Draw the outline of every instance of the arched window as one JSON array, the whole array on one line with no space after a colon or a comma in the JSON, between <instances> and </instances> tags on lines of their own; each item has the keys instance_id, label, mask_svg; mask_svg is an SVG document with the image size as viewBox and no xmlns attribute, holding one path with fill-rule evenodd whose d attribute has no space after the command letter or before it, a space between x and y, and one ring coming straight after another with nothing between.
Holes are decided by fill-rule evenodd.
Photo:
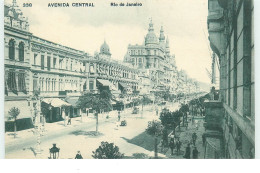
<instances>
[{"instance_id":1,"label":"arched window","mask_svg":"<svg viewBox=\"0 0 260 173\"><path fill-rule=\"evenodd\" d=\"M25 43L21 42L19 44L19 61L24 61L24 44Z\"/></svg>"},{"instance_id":2,"label":"arched window","mask_svg":"<svg viewBox=\"0 0 260 173\"><path fill-rule=\"evenodd\" d=\"M11 39L9 42L9 59L14 60L15 58L15 43L14 39Z\"/></svg>"}]
</instances>

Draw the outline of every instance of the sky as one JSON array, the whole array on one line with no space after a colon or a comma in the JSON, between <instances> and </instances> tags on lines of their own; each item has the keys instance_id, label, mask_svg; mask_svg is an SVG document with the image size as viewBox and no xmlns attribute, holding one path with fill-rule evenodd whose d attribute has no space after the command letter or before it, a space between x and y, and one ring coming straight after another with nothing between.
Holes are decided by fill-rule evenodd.
<instances>
[{"instance_id":1,"label":"sky","mask_svg":"<svg viewBox=\"0 0 260 173\"><path fill-rule=\"evenodd\" d=\"M28 17L30 25L30 32L35 35L54 42L80 50L85 51L93 55L95 51L99 51L100 47L105 39L109 46L112 54L112 58L118 60L122 60L126 53L129 44L142 44L147 33L150 18L152 18L156 35L159 36L160 27L163 25L165 34L169 38L171 54L175 54L177 67L186 71L189 77L194 78L199 81L209 83L210 80L206 71L206 68L210 70L211 64L211 60L208 42L207 22L207 0L115 0L54 0L19 0L18 3L25 17ZM95 8L87 7L68 7L70 8L62 7L51 8L47 5L54 2L94 2ZM141 2L143 7L111 7L109 2ZM33 7L22 7L23 2L31 2ZM7 0L9 3L13 0Z\"/></svg>"}]
</instances>

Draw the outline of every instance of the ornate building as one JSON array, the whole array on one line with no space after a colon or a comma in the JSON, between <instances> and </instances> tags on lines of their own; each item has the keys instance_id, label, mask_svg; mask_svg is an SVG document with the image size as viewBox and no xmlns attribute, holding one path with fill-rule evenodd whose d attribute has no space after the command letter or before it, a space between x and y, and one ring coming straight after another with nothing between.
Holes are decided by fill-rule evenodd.
<instances>
[{"instance_id":1,"label":"ornate building","mask_svg":"<svg viewBox=\"0 0 260 173\"><path fill-rule=\"evenodd\" d=\"M141 95L150 94L150 91L163 91L167 90L172 93L176 93L178 79L174 56L170 54L168 39L165 39L163 28L161 28L159 41L154 32L152 21L149 25L148 35L146 35L144 45L129 46L127 54L123 62L116 61L112 58L109 46L105 40L100 48L100 52L92 56L82 51L61 45L38 37L30 33L28 19L24 17L15 0L11 5L5 4L4 9L4 48L5 78L5 108L6 130L13 128L8 111L14 106L20 108L20 113L18 117L19 125L18 130L25 128L31 127L37 117L41 117L40 121L53 122L61 120L68 116L74 117L82 114L76 104L79 97L83 92L99 92L105 89L110 90L113 95L114 100L120 100L120 93L127 97L122 101L128 104L139 91ZM63 108L64 105L72 107L68 111ZM186 82L181 85L186 87Z\"/></svg>"},{"instance_id":2,"label":"ornate building","mask_svg":"<svg viewBox=\"0 0 260 173\"><path fill-rule=\"evenodd\" d=\"M107 86L116 96L119 93L127 93L129 94L138 89L139 82L138 79L138 75L139 71L135 68L130 66L127 64L112 59L110 51L108 44L104 41L100 48L100 52L93 57L86 58L82 61L85 67L86 76L88 77L84 87L84 90L97 92L101 90L102 88Z\"/></svg>"},{"instance_id":3,"label":"ornate building","mask_svg":"<svg viewBox=\"0 0 260 173\"><path fill-rule=\"evenodd\" d=\"M24 121L22 126L18 126L18 130L31 126L38 114L42 115L41 108L44 104L50 111L45 118L47 122L52 122L60 120L66 115L77 116L80 114L80 110L76 107L76 102L83 91L89 91L98 92L103 88L108 86L114 95L119 95L119 93L127 93L131 95L132 92L138 89L138 70L122 63L112 59L109 47L106 42L101 46L99 54L93 57L82 51L78 50L55 43L38 37L29 32L29 26L28 19L23 16L21 11L14 0L12 5L5 4L4 13L4 22L5 79L5 116L7 129L12 127L8 123L10 119L9 110L14 106L18 107L21 111L18 117L18 121ZM69 112L65 112L62 105L73 106ZM39 93L39 98L35 101L35 93Z\"/></svg>"},{"instance_id":4,"label":"ornate building","mask_svg":"<svg viewBox=\"0 0 260 173\"><path fill-rule=\"evenodd\" d=\"M148 32L142 45L129 45L127 53L123 61L131 64L142 72L144 76L147 76L151 81L151 86L150 90L157 91L168 90L172 93L176 93L175 90L177 86L176 84L177 76L177 68L175 64L175 56L170 54L169 42L168 38L165 38L163 27L161 27L159 39L156 35L154 31L152 20L151 20L149 25Z\"/></svg>"}]
</instances>

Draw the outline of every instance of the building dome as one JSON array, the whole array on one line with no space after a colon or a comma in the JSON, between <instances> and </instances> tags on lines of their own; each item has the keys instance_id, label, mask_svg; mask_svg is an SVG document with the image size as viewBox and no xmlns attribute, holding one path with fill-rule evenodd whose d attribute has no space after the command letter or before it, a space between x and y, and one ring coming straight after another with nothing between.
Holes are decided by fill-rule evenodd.
<instances>
[{"instance_id":1,"label":"building dome","mask_svg":"<svg viewBox=\"0 0 260 173\"><path fill-rule=\"evenodd\" d=\"M111 55L109 46L108 45L105 40L104 43L101 45L100 50L101 55L102 54Z\"/></svg>"},{"instance_id":2,"label":"building dome","mask_svg":"<svg viewBox=\"0 0 260 173\"><path fill-rule=\"evenodd\" d=\"M148 32L145 38L145 45L150 44L157 44L158 42L157 36L155 35L152 21L151 19L149 26Z\"/></svg>"},{"instance_id":3,"label":"building dome","mask_svg":"<svg viewBox=\"0 0 260 173\"><path fill-rule=\"evenodd\" d=\"M145 44L157 44L158 42L157 38L155 34L156 33L148 33L145 38Z\"/></svg>"},{"instance_id":4,"label":"building dome","mask_svg":"<svg viewBox=\"0 0 260 173\"><path fill-rule=\"evenodd\" d=\"M131 62L131 57L128 52L124 57L124 62Z\"/></svg>"}]
</instances>

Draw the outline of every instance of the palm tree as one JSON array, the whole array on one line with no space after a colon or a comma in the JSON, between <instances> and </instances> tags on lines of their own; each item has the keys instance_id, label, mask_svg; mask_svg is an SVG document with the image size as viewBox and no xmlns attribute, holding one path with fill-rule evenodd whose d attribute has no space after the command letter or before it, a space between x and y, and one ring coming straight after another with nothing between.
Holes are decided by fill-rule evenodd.
<instances>
[{"instance_id":1,"label":"palm tree","mask_svg":"<svg viewBox=\"0 0 260 173\"><path fill-rule=\"evenodd\" d=\"M94 109L96 120L96 132L98 132L98 113L102 110L108 111L112 110L112 106L110 102L111 98L111 94L109 91L105 90L104 90L99 94L91 93L86 93L80 97L77 103L78 105L81 109L92 108L93 111Z\"/></svg>"},{"instance_id":2,"label":"palm tree","mask_svg":"<svg viewBox=\"0 0 260 173\"><path fill-rule=\"evenodd\" d=\"M16 138L16 124L17 118L20 113L20 112L19 108L13 107L8 111L10 112L8 112L12 119L13 117L14 121L14 138Z\"/></svg>"}]
</instances>

